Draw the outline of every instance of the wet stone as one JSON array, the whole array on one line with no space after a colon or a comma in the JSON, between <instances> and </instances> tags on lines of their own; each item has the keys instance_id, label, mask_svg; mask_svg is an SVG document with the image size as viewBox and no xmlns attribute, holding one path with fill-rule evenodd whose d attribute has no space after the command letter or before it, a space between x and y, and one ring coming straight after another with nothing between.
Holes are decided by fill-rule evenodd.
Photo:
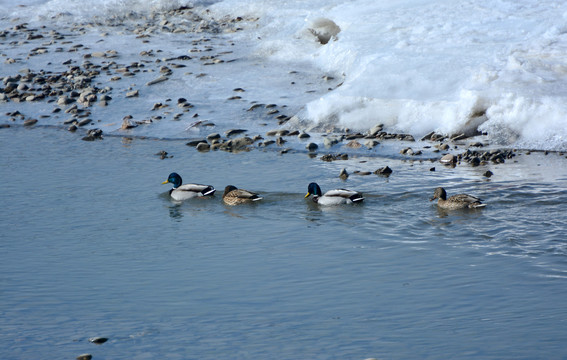
<instances>
[{"instance_id":1,"label":"wet stone","mask_svg":"<svg viewBox=\"0 0 567 360\"><path fill-rule=\"evenodd\" d=\"M387 166L384 167L379 169L377 169L374 173L377 175L385 176L389 176L393 173L392 169Z\"/></svg>"},{"instance_id":2,"label":"wet stone","mask_svg":"<svg viewBox=\"0 0 567 360\"><path fill-rule=\"evenodd\" d=\"M456 162L456 157L452 154L445 154L440 160L441 163L446 164L455 164Z\"/></svg>"},{"instance_id":3,"label":"wet stone","mask_svg":"<svg viewBox=\"0 0 567 360\"><path fill-rule=\"evenodd\" d=\"M96 344L102 344L108 341L108 338L102 337L94 337L89 339L89 342Z\"/></svg>"},{"instance_id":4,"label":"wet stone","mask_svg":"<svg viewBox=\"0 0 567 360\"><path fill-rule=\"evenodd\" d=\"M211 147L210 146L208 143L200 142L202 143L197 144L196 149L197 151L204 152L209 151Z\"/></svg>"},{"instance_id":5,"label":"wet stone","mask_svg":"<svg viewBox=\"0 0 567 360\"><path fill-rule=\"evenodd\" d=\"M90 354L85 354L87 353L83 354L82 354L76 357L77 360L90 360L92 359L92 355Z\"/></svg>"},{"instance_id":6,"label":"wet stone","mask_svg":"<svg viewBox=\"0 0 567 360\"><path fill-rule=\"evenodd\" d=\"M306 147L307 150L311 152L316 151L318 149L318 145L315 143L309 143Z\"/></svg>"},{"instance_id":7,"label":"wet stone","mask_svg":"<svg viewBox=\"0 0 567 360\"><path fill-rule=\"evenodd\" d=\"M197 146L201 143L207 143L207 140L203 139L199 139L197 140L193 140L186 143L187 147L188 146L196 147Z\"/></svg>"},{"instance_id":8,"label":"wet stone","mask_svg":"<svg viewBox=\"0 0 567 360\"><path fill-rule=\"evenodd\" d=\"M238 134L240 134L245 132L248 130L242 129L230 129L225 132L225 135L228 137Z\"/></svg>"},{"instance_id":9,"label":"wet stone","mask_svg":"<svg viewBox=\"0 0 567 360\"><path fill-rule=\"evenodd\" d=\"M345 178L346 180L349 176L349 175L346 169L345 168L341 169L341 170L339 174L339 177L344 180Z\"/></svg>"}]
</instances>

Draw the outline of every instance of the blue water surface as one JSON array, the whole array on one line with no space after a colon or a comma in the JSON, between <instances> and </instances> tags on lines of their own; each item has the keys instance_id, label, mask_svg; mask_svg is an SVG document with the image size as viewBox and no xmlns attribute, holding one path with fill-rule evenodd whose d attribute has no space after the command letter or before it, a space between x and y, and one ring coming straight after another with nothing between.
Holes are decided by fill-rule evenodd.
<instances>
[{"instance_id":1,"label":"blue water surface","mask_svg":"<svg viewBox=\"0 0 567 360\"><path fill-rule=\"evenodd\" d=\"M94 142L81 141L79 136L55 129L14 127L0 130L1 183L0 250L0 358L5 359L73 358L87 352L95 359L268 359L558 359L567 358L567 271L565 231L567 160L557 154L533 153L491 168L495 174L490 180L480 174L487 170L466 165L448 168L427 161L411 163L381 156L328 163L301 153L256 150L236 154L219 151L200 153L180 141L163 141L110 137ZM324 190L344 186L362 191L367 198L361 206L321 209L303 198L310 181L317 181ZM439 184L446 187L449 194L463 191L483 197L489 205L481 211L444 213L428 201ZM159 184L174 170L187 181L214 185L218 190L213 198L174 203L166 196L170 186ZM231 207L221 204L223 187L230 184L262 193L264 201L253 205ZM345 182L338 178L340 168L374 170L387 164L395 171L389 178L351 175ZM98 336L110 339L100 346L87 339ZM155 153L164 149L173 157L161 160Z\"/></svg>"}]
</instances>

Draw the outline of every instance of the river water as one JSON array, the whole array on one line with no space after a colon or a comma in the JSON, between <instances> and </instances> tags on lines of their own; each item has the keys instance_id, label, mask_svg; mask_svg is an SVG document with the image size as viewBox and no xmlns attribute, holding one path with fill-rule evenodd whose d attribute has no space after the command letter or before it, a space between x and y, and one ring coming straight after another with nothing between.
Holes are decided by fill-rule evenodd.
<instances>
[{"instance_id":1,"label":"river water","mask_svg":"<svg viewBox=\"0 0 567 360\"><path fill-rule=\"evenodd\" d=\"M96 359L136 358L205 359L227 358L402 359L412 358L515 359L565 359L567 337L565 211L567 172L564 156L534 152L490 169L496 174L487 180L476 167L460 166L449 168L433 163L381 157L352 157L347 161L324 162L300 152L284 154L274 151L199 153L181 141L146 140L112 137L90 143L59 129L14 127L0 131L2 202L0 257L0 334L4 340L0 355L3 359L70 358L89 352ZM318 181L323 190L343 186L364 192L365 204L321 209L302 197L310 181ZM181 174L185 181L212 184L219 190L213 198L174 203L166 196L170 186L160 184L172 170ZM482 197L489 205L481 211L441 212L428 200L436 186L444 185L450 195L462 191ZM228 183L261 193L265 200L250 206L227 207L221 201L222 190ZM351 175L345 182L338 178L339 170L374 169L388 165L395 171L390 177ZM87 339L98 336L110 339L102 345L91 344ZM161 160L155 153L165 150L173 157Z\"/></svg>"}]
</instances>

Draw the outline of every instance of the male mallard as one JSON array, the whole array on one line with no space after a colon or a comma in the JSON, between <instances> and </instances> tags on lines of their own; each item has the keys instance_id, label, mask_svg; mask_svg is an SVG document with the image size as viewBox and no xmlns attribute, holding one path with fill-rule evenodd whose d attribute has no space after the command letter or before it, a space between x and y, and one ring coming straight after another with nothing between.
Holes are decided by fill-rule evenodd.
<instances>
[{"instance_id":1,"label":"male mallard","mask_svg":"<svg viewBox=\"0 0 567 360\"><path fill-rule=\"evenodd\" d=\"M444 188L440 187L435 189L434 196L429 200L432 201L439 198L437 203L438 207L444 209L451 210L469 208L481 208L486 206L486 204L482 203L482 200L474 196L469 195L465 194L458 194L447 198L447 194Z\"/></svg>"},{"instance_id":2,"label":"male mallard","mask_svg":"<svg viewBox=\"0 0 567 360\"><path fill-rule=\"evenodd\" d=\"M213 186L209 185L193 184L182 184L182 180L181 176L176 173L171 173L166 181L162 182L162 184L172 183L173 187L169 193L171 197L175 200L184 200L196 197L202 197L206 196L213 195L216 190Z\"/></svg>"},{"instance_id":3,"label":"male mallard","mask_svg":"<svg viewBox=\"0 0 567 360\"><path fill-rule=\"evenodd\" d=\"M263 199L259 194L243 189L239 189L232 185L228 185L225 189L223 196L223 201L228 205L234 205L253 202Z\"/></svg>"},{"instance_id":4,"label":"male mallard","mask_svg":"<svg viewBox=\"0 0 567 360\"><path fill-rule=\"evenodd\" d=\"M310 183L308 186L308 192L305 196L306 199L309 195L313 195L313 201L321 205L328 205L351 204L364 201L364 198L359 192L351 190L343 189L337 189L328 191L323 195L321 189L317 183Z\"/></svg>"}]
</instances>

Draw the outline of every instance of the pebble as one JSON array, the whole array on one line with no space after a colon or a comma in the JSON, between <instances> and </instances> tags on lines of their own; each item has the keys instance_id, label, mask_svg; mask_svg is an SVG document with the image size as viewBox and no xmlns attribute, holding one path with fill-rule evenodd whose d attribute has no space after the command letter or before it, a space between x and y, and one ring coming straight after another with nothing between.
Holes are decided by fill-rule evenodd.
<instances>
[{"instance_id":1,"label":"pebble","mask_svg":"<svg viewBox=\"0 0 567 360\"><path fill-rule=\"evenodd\" d=\"M109 340L107 339L109 338L101 337L94 337L89 339L89 342L96 344L102 344Z\"/></svg>"},{"instance_id":2,"label":"pebble","mask_svg":"<svg viewBox=\"0 0 567 360\"><path fill-rule=\"evenodd\" d=\"M38 121L37 119L27 119L29 120L25 120L23 124L25 126L31 126L35 125Z\"/></svg>"},{"instance_id":3,"label":"pebble","mask_svg":"<svg viewBox=\"0 0 567 360\"><path fill-rule=\"evenodd\" d=\"M315 143L310 143L306 145L306 149L311 152L316 151L318 149L318 145Z\"/></svg>"},{"instance_id":4,"label":"pebble","mask_svg":"<svg viewBox=\"0 0 567 360\"><path fill-rule=\"evenodd\" d=\"M86 136L82 138L82 140L87 141L93 141L98 139L102 140L102 134L103 134L102 130L98 129L89 129Z\"/></svg>"},{"instance_id":5,"label":"pebble","mask_svg":"<svg viewBox=\"0 0 567 360\"><path fill-rule=\"evenodd\" d=\"M441 163L446 164L455 164L456 162L456 157L452 154L445 154L440 160Z\"/></svg>"},{"instance_id":6,"label":"pebble","mask_svg":"<svg viewBox=\"0 0 567 360\"><path fill-rule=\"evenodd\" d=\"M361 148L363 146L359 142L355 140L352 140L345 145L345 146L350 148L357 149Z\"/></svg>"},{"instance_id":7,"label":"pebble","mask_svg":"<svg viewBox=\"0 0 567 360\"><path fill-rule=\"evenodd\" d=\"M166 76L161 76L157 78L146 83L146 86L151 86L168 80L170 79Z\"/></svg>"},{"instance_id":8,"label":"pebble","mask_svg":"<svg viewBox=\"0 0 567 360\"><path fill-rule=\"evenodd\" d=\"M323 161L329 161L327 162L338 160L348 160L348 154L326 154L321 157L322 162Z\"/></svg>"},{"instance_id":9,"label":"pebble","mask_svg":"<svg viewBox=\"0 0 567 360\"><path fill-rule=\"evenodd\" d=\"M387 166L384 167L379 169L378 169L374 172L375 174L383 176L391 176L389 175L393 173L393 170Z\"/></svg>"},{"instance_id":10,"label":"pebble","mask_svg":"<svg viewBox=\"0 0 567 360\"><path fill-rule=\"evenodd\" d=\"M488 178L490 178L493 174L494 173L489 170L488 170L482 175Z\"/></svg>"},{"instance_id":11,"label":"pebble","mask_svg":"<svg viewBox=\"0 0 567 360\"><path fill-rule=\"evenodd\" d=\"M214 140L220 139L221 137L221 135L217 133L214 133L210 134L206 137L207 141L212 142Z\"/></svg>"},{"instance_id":12,"label":"pebble","mask_svg":"<svg viewBox=\"0 0 567 360\"><path fill-rule=\"evenodd\" d=\"M246 132L248 130L242 129L229 129L231 130L227 130L225 133L226 136L229 137L233 135L234 135Z\"/></svg>"},{"instance_id":13,"label":"pebble","mask_svg":"<svg viewBox=\"0 0 567 360\"><path fill-rule=\"evenodd\" d=\"M196 149L197 151L204 152L209 151L211 147L210 146L209 144L205 142L200 142L202 143L197 144Z\"/></svg>"},{"instance_id":14,"label":"pebble","mask_svg":"<svg viewBox=\"0 0 567 360\"><path fill-rule=\"evenodd\" d=\"M203 139L199 139L197 140L193 140L186 143L187 147L188 146L196 147L197 146L201 143L207 143L207 140Z\"/></svg>"},{"instance_id":15,"label":"pebble","mask_svg":"<svg viewBox=\"0 0 567 360\"><path fill-rule=\"evenodd\" d=\"M137 90L132 90L134 91L130 91L126 93L126 97L128 98L132 97L136 97L139 96L139 91Z\"/></svg>"},{"instance_id":16,"label":"pebble","mask_svg":"<svg viewBox=\"0 0 567 360\"><path fill-rule=\"evenodd\" d=\"M343 169L340 171L339 177L344 180L345 178L346 180L349 176L349 175L346 169L345 168L341 168Z\"/></svg>"},{"instance_id":17,"label":"pebble","mask_svg":"<svg viewBox=\"0 0 567 360\"><path fill-rule=\"evenodd\" d=\"M84 353L86 354L82 354L76 357L78 358L75 359L80 360L90 360L92 359L92 355L90 354Z\"/></svg>"}]
</instances>

